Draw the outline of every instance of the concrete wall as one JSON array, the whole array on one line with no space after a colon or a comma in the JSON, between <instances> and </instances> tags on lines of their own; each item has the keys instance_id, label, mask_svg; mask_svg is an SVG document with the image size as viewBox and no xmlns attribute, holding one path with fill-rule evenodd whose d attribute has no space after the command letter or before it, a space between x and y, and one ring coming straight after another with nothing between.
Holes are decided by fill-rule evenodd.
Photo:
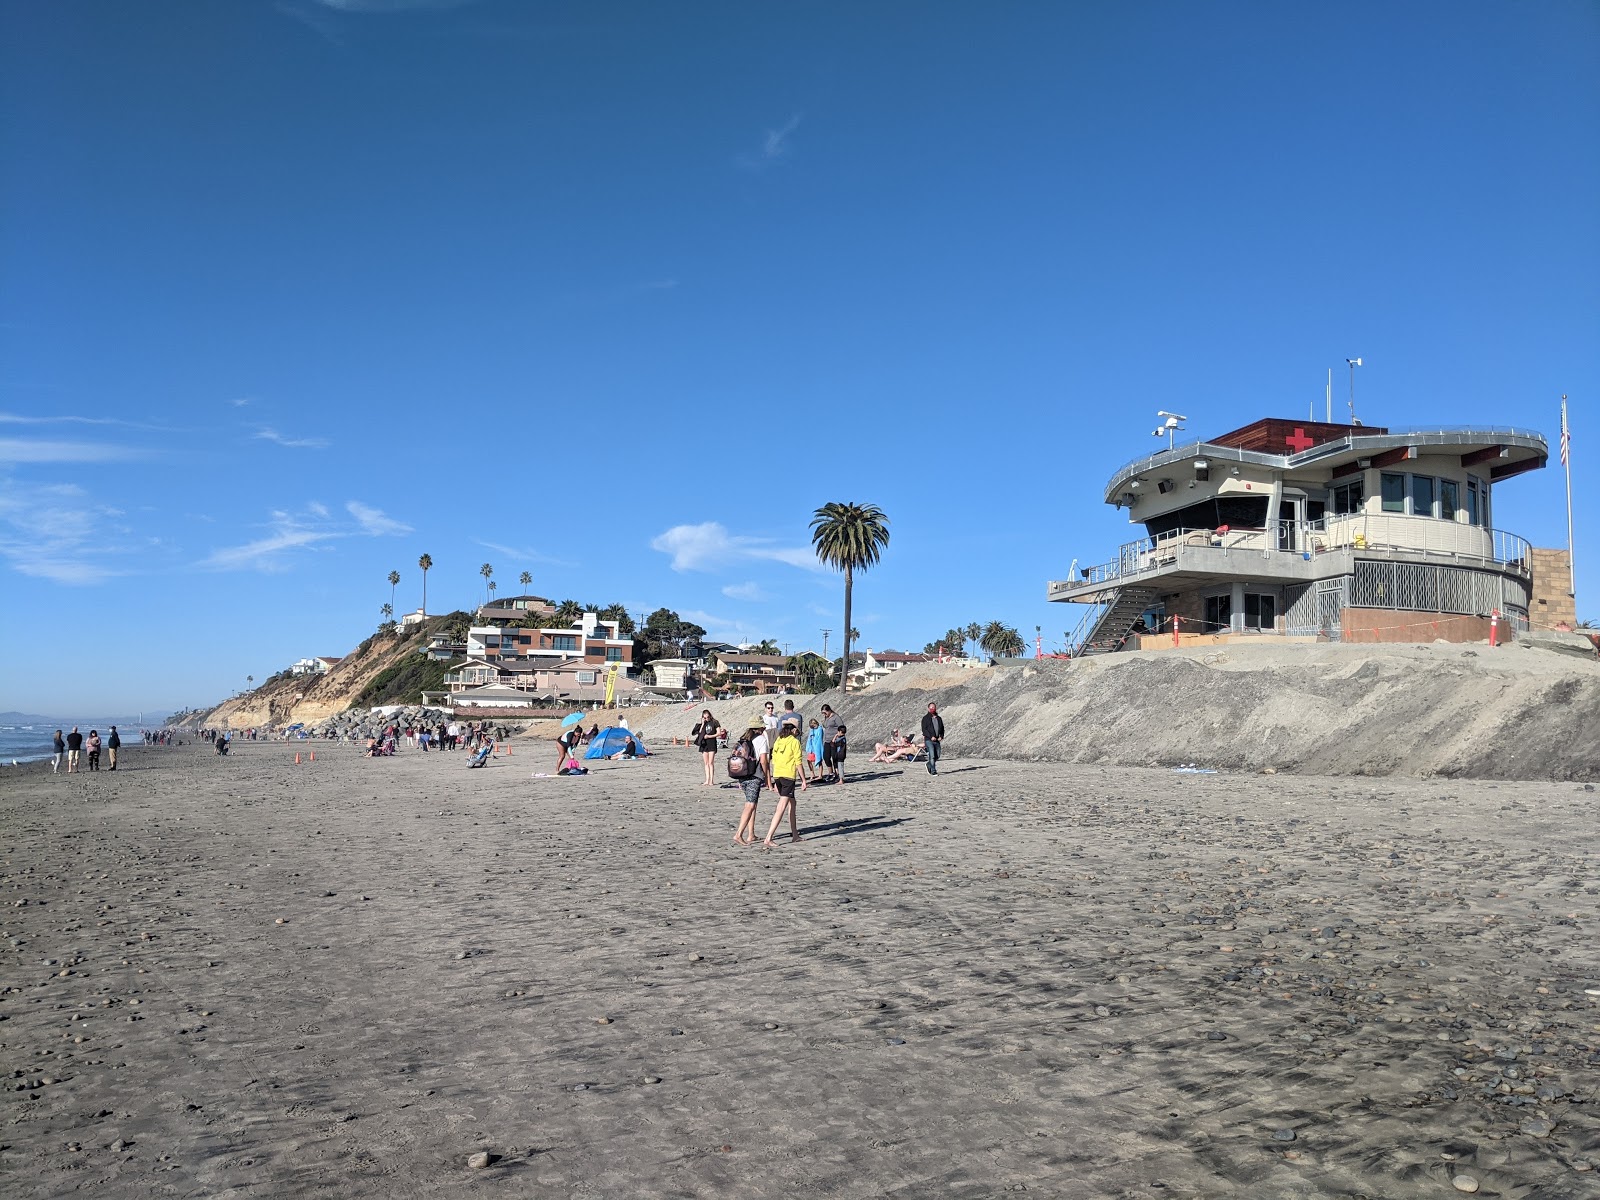
<instances>
[{"instance_id":1,"label":"concrete wall","mask_svg":"<svg viewBox=\"0 0 1600 1200\"><path fill-rule=\"evenodd\" d=\"M1533 548L1532 553L1532 595L1529 612L1531 628L1538 630L1553 630L1563 623L1570 629L1577 621L1575 598L1568 592L1571 586L1570 557L1566 549Z\"/></svg>"}]
</instances>

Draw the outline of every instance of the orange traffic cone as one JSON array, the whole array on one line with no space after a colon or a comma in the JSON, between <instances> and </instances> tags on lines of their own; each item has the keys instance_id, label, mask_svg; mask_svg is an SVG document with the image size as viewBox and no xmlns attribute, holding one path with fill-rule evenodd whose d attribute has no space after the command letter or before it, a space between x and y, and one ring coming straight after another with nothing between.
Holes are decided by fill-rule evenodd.
<instances>
[{"instance_id":1,"label":"orange traffic cone","mask_svg":"<svg viewBox=\"0 0 1600 1200\"><path fill-rule=\"evenodd\" d=\"M507 757L512 757L513 749L509 742L506 745L506 753Z\"/></svg>"},{"instance_id":2,"label":"orange traffic cone","mask_svg":"<svg viewBox=\"0 0 1600 1200\"><path fill-rule=\"evenodd\" d=\"M315 761L315 753L313 749L309 753L309 762L314 763Z\"/></svg>"},{"instance_id":3,"label":"orange traffic cone","mask_svg":"<svg viewBox=\"0 0 1600 1200\"><path fill-rule=\"evenodd\" d=\"M296 765L301 765L301 755L299 751L296 751L294 761Z\"/></svg>"}]
</instances>

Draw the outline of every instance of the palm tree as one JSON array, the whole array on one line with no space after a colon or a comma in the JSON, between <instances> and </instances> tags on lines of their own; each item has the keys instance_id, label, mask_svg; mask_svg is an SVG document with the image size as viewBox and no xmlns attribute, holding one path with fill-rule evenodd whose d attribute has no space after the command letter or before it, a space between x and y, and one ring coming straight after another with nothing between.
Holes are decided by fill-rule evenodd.
<instances>
[{"instance_id":1,"label":"palm tree","mask_svg":"<svg viewBox=\"0 0 1600 1200\"><path fill-rule=\"evenodd\" d=\"M981 631L979 642L980 648L991 655L997 655L1000 642L1004 639L1005 627L1000 621L991 621Z\"/></svg>"},{"instance_id":2,"label":"palm tree","mask_svg":"<svg viewBox=\"0 0 1600 1200\"><path fill-rule=\"evenodd\" d=\"M486 585L486 604L487 602L487 585L493 574L493 566L486 562L479 568L479 574L485 579Z\"/></svg>"},{"instance_id":3,"label":"palm tree","mask_svg":"<svg viewBox=\"0 0 1600 1200\"><path fill-rule=\"evenodd\" d=\"M876 564L889 541L888 518L877 506L830 502L815 510L811 526L813 544L819 559L825 564L843 571L845 576L843 670L841 674L841 688L847 692L850 645L852 639L851 612L854 574Z\"/></svg>"},{"instance_id":4,"label":"palm tree","mask_svg":"<svg viewBox=\"0 0 1600 1200\"><path fill-rule=\"evenodd\" d=\"M983 628L978 623L974 622L967 625L963 632L966 643L978 643L981 650L981 640L983 633ZM963 648L963 654L968 653L968 648L964 643Z\"/></svg>"},{"instance_id":5,"label":"palm tree","mask_svg":"<svg viewBox=\"0 0 1600 1200\"><path fill-rule=\"evenodd\" d=\"M392 603L387 603L382 606L380 611L386 619L391 619L393 615L394 609Z\"/></svg>"},{"instance_id":6,"label":"palm tree","mask_svg":"<svg viewBox=\"0 0 1600 1200\"><path fill-rule=\"evenodd\" d=\"M401 577L398 571L392 570L387 577L391 585L391 600L390 604L391 610L395 599L395 589L400 581Z\"/></svg>"},{"instance_id":7,"label":"palm tree","mask_svg":"<svg viewBox=\"0 0 1600 1200\"><path fill-rule=\"evenodd\" d=\"M247 688L252 687L253 685L253 675L247 675Z\"/></svg>"},{"instance_id":8,"label":"palm tree","mask_svg":"<svg viewBox=\"0 0 1600 1200\"><path fill-rule=\"evenodd\" d=\"M519 582L524 589L528 588L531 584L533 578L530 572L524 570L519 577Z\"/></svg>"},{"instance_id":9,"label":"palm tree","mask_svg":"<svg viewBox=\"0 0 1600 1200\"><path fill-rule=\"evenodd\" d=\"M497 589L497 585L493 580L489 581L487 586L491 602Z\"/></svg>"},{"instance_id":10,"label":"palm tree","mask_svg":"<svg viewBox=\"0 0 1600 1200\"><path fill-rule=\"evenodd\" d=\"M426 617L426 574L433 564L432 556L424 552L417 561L422 573L423 582L422 603L421 611L423 616Z\"/></svg>"},{"instance_id":11,"label":"palm tree","mask_svg":"<svg viewBox=\"0 0 1600 1200\"><path fill-rule=\"evenodd\" d=\"M555 613L556 620L564 626L569 625L581 618L584 611L583 606L573 599L567 599L560 602Z\"/></svg>"}]
</instances>

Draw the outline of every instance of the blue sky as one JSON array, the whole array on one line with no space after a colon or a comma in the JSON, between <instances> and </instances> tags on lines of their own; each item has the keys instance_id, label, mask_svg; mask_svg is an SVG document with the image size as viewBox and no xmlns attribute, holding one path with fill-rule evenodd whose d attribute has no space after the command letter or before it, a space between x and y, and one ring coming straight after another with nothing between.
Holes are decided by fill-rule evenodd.
<instances>
[{"instance_id":1,"label":"blue sky","mask_svg":"<svg viewBox=\"0 0 1600 1200\"><path fill-rule=\"evenodd\" d=\"M1236 4L559 3L333 0L4 3L0 64L0 710L107 710L208 703L305 655L343 653L374 629L396 568L402 611L420 601L419 554L430 552L429 611L475 604L488 560L505 595L527 569L538 594L691 615L717 637L838 648L843 586L809 558L808 518L825 501L875 502L891 516L891 547L855 591L864 643L916 649L954 623L998 619L1058 643L1079 614L1042 598L1072 560L1102 561L1136 531L1100 497L1119 463L1150 450L1156 409L1185 412L1196 435L1321 406L1326 371L1359 354L1358 412L1369 424L1516 423L1556 436L1560 393L1572 395L1581 616L1598 617L1600 143L1600 9L1589 3ZM1566 542L1559 466L1498 490L1496 523L1545 546Z\"/></svg>"}]
</instances>

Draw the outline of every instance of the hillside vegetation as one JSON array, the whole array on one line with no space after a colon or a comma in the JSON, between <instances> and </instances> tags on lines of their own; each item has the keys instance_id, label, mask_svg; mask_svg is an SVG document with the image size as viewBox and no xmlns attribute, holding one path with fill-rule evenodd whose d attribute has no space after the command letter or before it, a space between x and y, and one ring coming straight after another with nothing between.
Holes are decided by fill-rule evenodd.
<instances>
[{"instance_id":1,"label":"hillside vegetation","mask_svg":"<svg viewBox=\"0 0 1600 1200\"><path fill-rule=\"evenodd\" d=\"M296 676L281 672L253 690L230 699L190 720L190 725L225 728L280 727L298 722L319 722L350 708L419 703L422 690L439 690L449 664L428 659L419 652L436 633L464 633L471 615L457 612L389 633L378 632L365 640L325 674Z\"/></svg>"}]
</instances>

